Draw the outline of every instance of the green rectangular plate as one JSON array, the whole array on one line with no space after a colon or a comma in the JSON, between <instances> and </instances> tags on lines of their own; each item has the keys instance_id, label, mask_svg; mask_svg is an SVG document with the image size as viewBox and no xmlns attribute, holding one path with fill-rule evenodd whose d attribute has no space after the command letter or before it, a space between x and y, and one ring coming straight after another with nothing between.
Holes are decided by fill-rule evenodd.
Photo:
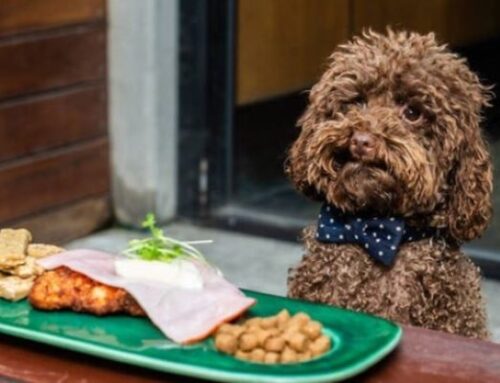
<instances>
[{"instance_id":1,"label":"green rectangular plate","mask_svg":"<svg viewBox=\"0 0 500 383\"><path fill-rule=\"evenodd\" d=\"M100 317L66 311L54 312L45 312L34 309L26 300L16 303L0 300L0 332L6 334L137 366L178 374L225 382L283 382L292 383L305 382L309 383L339 381L356 375L372 366L397 346L402 334L401 328L393 323L377 317L328 306L253 292L245 291L247 295L256 299L258 303L248 312L249 316L270 316L285 308L292 314L302 310L323 324L327 335L332 336L333 348L323 356L304 363L284 365L267 365L242 361L215 351L212 338L190 346L180 346L166 339L159 330L146 319L123 316Z\"/></svg>"}]
</instances>

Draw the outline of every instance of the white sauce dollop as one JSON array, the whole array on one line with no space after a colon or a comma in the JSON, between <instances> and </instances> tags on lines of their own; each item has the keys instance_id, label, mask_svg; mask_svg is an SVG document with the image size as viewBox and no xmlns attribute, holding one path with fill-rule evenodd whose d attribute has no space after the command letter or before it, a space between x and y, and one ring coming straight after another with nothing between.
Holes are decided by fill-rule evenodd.
<instances>
[{"instance_id":1,"label":"white sauce dollop","mask_svg":"<svg viewBox=\"0 0 500 383\"><path fill-rule=\"evenodd\" d=\"M145 280L163 283L170 286L189 289L201 290L203 287L203 280L200 272L196 266L190 261L180 259L169 262L153 261L148 261L132 259L115 260L115 270L118 275L131 280Z\"/></svg>"}]
</instances>

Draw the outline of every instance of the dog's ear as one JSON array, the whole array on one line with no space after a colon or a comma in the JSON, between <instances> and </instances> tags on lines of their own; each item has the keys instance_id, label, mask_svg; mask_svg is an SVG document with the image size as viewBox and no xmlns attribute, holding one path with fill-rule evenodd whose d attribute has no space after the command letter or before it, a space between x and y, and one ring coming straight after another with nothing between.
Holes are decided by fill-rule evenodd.
<instances>
[{"instance_id":1,"label":"dog's ear","mask_svg":"<svg viewBox=\"0 0 500 383\"><path fill-rule=\"evenodd\" d=\"M486 228L492 214L491 198L492 194L492 166L486 144L479 129L479 114L473 112L464 117L462 123L468 125L464 128L465 136L456 158L456 164L450 175L450 191L448 199L447 225L450 236L459 243L480 237Z\"/></svg>"},{"instance_id":2,"label":"dog's ear","mask_svg":"<svg viewBox=\"0 0 500 383\"><path fill-rule=\"evenodd\" d=\"M300 130L299 136L293 143L289 149L286 161L285 162L285 173L297 189L299 191L306 196L315 200L321 200L322 198L313 185L308 180L308 171L309 161L306 155L308 143L313 132L316 111L313 105L310 103L305 112L297 122L297 126Z\"/></svg>"},{"instance_id":3,"label":"dog's ear","mask_svg":"<svg viewBox=\"0 0 500 383\"><path fill-rule=\"evenodd\" d=\"M328 59L327 68L319 80L311 89L309 93L308 105L305 111L296 124L300 129L299 136L289 148L287 158L285 162L285 173L300 192L306 196L315 200L324 200L324 196L318 190L314 185L316 180L309 178L309 168L314 160L308 150L309 144L319 123L331 117L335 111L334 98L331 93L332 93L333 80L338 74L343 72L343 68L335 66L335 55L338 50L347 49L347 45L338 48ZM347 77L346 82L352 82L352 79Z\"/></svg>"}]
</instances>

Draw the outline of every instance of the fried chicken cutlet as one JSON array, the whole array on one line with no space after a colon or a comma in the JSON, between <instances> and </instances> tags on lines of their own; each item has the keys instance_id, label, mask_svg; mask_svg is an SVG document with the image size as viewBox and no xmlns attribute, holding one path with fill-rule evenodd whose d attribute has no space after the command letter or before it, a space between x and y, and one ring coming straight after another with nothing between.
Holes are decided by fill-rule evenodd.
<instances>
[{"instance_id":1,"label":"fried chicken cutlet","mask_svg":"<svg viewBox=\"0 0 500 383\"><path fill-rule=\"evenodd\" d=\"M133 297L123 289L106 285L93 280L82 274L63 266L55 269L46 271L36 279L28 297L29 301L35 308L43 310L59 310L68 309L79 312L86 312L98 315L102 315L118 313L124 313L136 316L145 316L146 314Z\"/></svg>"}]
</instances>

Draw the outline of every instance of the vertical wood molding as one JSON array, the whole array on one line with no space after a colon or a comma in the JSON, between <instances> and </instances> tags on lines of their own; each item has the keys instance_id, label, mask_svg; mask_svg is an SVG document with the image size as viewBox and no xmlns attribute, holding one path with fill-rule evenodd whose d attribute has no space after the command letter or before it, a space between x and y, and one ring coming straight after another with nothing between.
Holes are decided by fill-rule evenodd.
<instances>
[{"instance_id":1,"label":"vertical wood molding","mask_svg":"<svg viewBox=\"0 0 500 383\"><path fill-rule=\"evenodd\" d=\"M110 131L112 152L113 196L115 215L122 224L138 225L147 212L154 212L160 221L170 220L175 215L177 200L177 119L178 97L177 75L178 67L178 0L149 0L144 2L133 0L109 0L109 53Z\"/></svg>"},{"instance_id":2,"label":"vertical wood molding","mask_svg":"<svg viewBox=\"0 0 500 383\"><path fill-rule=\"evenodd\" d=\"M236 78L237 85L236 98L238 106L292 93L309 87L316 82L324 69L328 57L336 46L347 39L349 35L349 0L239 0L237 13Z\"/></svg>"}]
</instances>

